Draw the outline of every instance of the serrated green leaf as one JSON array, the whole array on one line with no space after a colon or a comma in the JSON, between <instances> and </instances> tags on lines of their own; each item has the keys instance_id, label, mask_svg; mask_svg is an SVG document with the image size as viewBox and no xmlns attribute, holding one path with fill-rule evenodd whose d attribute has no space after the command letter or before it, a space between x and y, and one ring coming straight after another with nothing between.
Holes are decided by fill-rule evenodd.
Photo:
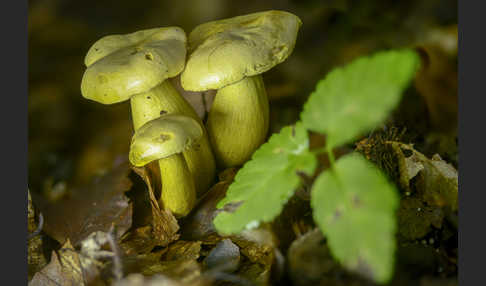
<instances>
[{"instance_id":1,"label":"serrated green leaf","mask_svg":"<svg viewBox=\"0 0 486 286\"><path fill-rule=\"evenodd\" d=\"M311 201L314 219L321 230L328 239L328 243L333 255L342 265L351 270L359 273L379 283L385 283L392 277L394 262L396 222L395 212L399 202L398 194L394 186L390 183L382 172L358 153L354 153L345 156L338 160L334 170L326 170L316 179L311 192Z\"/></svg>"},{"instance_id":2,"label":"serrated green leaf","mask_svg":"<svg viewBox=\"0 0 486 286\"><path fill-rule=\"evenodd\" d=\"M221 208L228 204L240 204L234 212L223 211L216 216L213 222L217 230L222 234L234 234L246 229L258 226L260 222L268 222L275 218L281 211L284 205L293 194L299 183L299 176L297 172L312 174L317 164L315 156L308 151L308 134L300 122L294 126L284 127L279 134L274 135L254 153L252 159L243 166L236 175L234 183L229 187L225 198L218 203L217 207Z\"/></svg>"},{"instance_id":3,"label":"serrated green leaf","mask_svg":"<svg viewBox=\"0 0 486 286\"><path fill-rule=\"evenodd\" d=\"M419 64L419 56L411 50L395 50L393 51L380 52L370 57L362 57L342 68L336 68L317 84L316 90L312 93L304 107L301 117L304 125L307 129L327 135L327 144L333 147L353 141L385 120L390 111L396 107L400 100L403 91L412 79Z\"/></svg>"}]
</instances>

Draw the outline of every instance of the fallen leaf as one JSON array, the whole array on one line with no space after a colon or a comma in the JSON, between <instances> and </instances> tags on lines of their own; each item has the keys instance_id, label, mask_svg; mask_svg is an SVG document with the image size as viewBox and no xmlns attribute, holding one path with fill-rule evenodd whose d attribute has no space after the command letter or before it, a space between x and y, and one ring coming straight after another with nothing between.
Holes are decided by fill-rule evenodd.
<instances>
[{"instance_id":1,"label":"fallen leaf","mask_svg":"<svg viewBox=\"0 0 486 286\"><path fill-rule=\"evenodd\" d=\"M399 182L401 187L408 192L411 192L410 184L410 180L414 178L420 171L424 169L424 166L421 161L417 153L414 154L412 145L404 145L404 149L398 148L396 144L392 144L393 150L397 157L398 162L399 174ZM405 155L405 152L410 152L410 154Z\"/></svg>"},{"instance_id":2,"label":"fallen leaf","mask_svg":"<svg viewBox=\"0 0 486 286\"><path fill-rule=\"evenodd\" d=\"M75 246L92 232L99 231L107 232L114 223L117 231L116 238L119 238L126 230L130 228L132 219L132 206L124 192L129 190L132 184L128 176L130 169L127 160L112 169L99 179L83 187L71 189L69 196L52 203L44 202L40 199L38 205L45 218L44 232L63 244L68 238Z\"/></svg>"},{"instance_id":3,"label":"fallen leaf","mask_svg":"<svg viewBox=\"0 0 486 286\"><path fill-rule=\"evenodd\" d=\"M169 210L161 209L154 193L154 189L158 189L157 186L160 186L159 177L151 174L155 174L155 170L150 168L132 166L132 169L143 179L147 186L149 194L152 213L152 232L156 241L156 245L162 246L166 246L173 241L177 240L180 236L177 233L179 226L176 219Z\"/></svg>"},{"instance_id":4,"label":"fallen leaf","mask_svg":"<svg viewBox=\"0 0 486 286\"><path fill-rule=\"evenodd\" d=\"M123 237L121 242L120 247L125 255L129 255L142 254L150 252L157 244L157 239L153 236L152 226L148 225L149 226L144 226L134 229L130 231Z\"/></svg>"},{"instance_id":5,"label":"fallen leaf","mask_svg":"<svg viewBox=\"0 0 486 286\"><path fill-rule=\"evenodd\" d=\"M147 277L138 273L134 273L127 276L127 277L120 281L115 282L113 286L152 286L156 285L173 286L184 286L180 283L179 282L169 278L165 275L157 274L151 277Z\"/></svg>"},{"instance_id":6,"label":"fallen leaf","mask_svg":"<svg viewBox=\"0 0 486 286\"><path fill-rule=\"evenodd\" d=\"M44 254L44 237L41 235L36 235L29 238L28 241L28 279L32 279L34 274L43 268L47 263L47 258ZM30 192L28 190L28 228L29 236L33 234L37 231L39 222L36 221L35 209L32 203Z\"/></svg>"},{"instance_id":7,"label":"fallen leaf","mask_svg":"<svg viewBox=\"0 0 486 286\"><path fill-rule=\"evenodd\" d=\"M195 260L199 258L201 249L201 241L187 241L179 240L169 246L168 251L163 255L162 260L166 261L187 260Z\"/></svg>"},{"instance_id":8,"label":"fallen leaf","mask_svg":"<svg viewBox=\"0 0 486 286\"><path fill-rule=\"evenodd\" d=\"M121 281L114 283L114 286L154 286L158 285L162 286L199 286L212 285L208 279L202 279L198 278L187 281L180 281L185 278L174 279L162 274L156 274L152 276L145 276L139 273L135 273L129 275Z\"/></svg>"},{"instance_id":9,"label":"fallen leaf","mask_svg":"<svg viewBox=\"0 0 486 286\"><path fill-rule=\"evenodd\" d=\"M246 259L242 259L240 268L233 274L246 278L258 285L269 285L273 267L277 258L277 253L274 240L275 240L273 232L266 227L266 225L263 225L257 229L245 230L239 235L230 237L233 242L240 248L240 253L247 258Z\"/></svg>"},{"instance_id":10,"label":"fallen leaf","mask_svg":"<svg viewBox=\"0 0 486 286\"><path fill-rule=\"evenodd\" d=\"M398 218L399 231L400 235L407 239L414 240L423 237L431 230L431 226L438 228L442 227L442 222L444 218L444 214L441 208L428 206L423 203L419 198L404 198L401 200L399 209L397 214Z\"/></svg>"},{"instance_id":11,"label":"fallen leaf","mask_svg":"<svg viewBox=\"0 0 486 286\"><path fill-rule=\"evenodd\" d=\"M27 228L28 226L28 232L31 233L35 231L37 227L37 223L35 221L35 211L34 207L32 203L31 195L30 194L30 190L28 190L28 223Z\"/></svg>"},{"instance_id":12,"label":"fallen leaf","mask_svg":"<svg viewBox=\"0 0 486 286\"><path fill-rule=\"evenodd\" d=\"M122 258L124 273L140 273L144 275L164 274L171 278L178 279L182 277L184 281L200 276L201 272L201 268L197 260L200 256L201 246L201 242L182 241L180 240L159 251L146 254L129 256Z\"/></svg>"},{"instance_id":13,"label":"fallen leaf","mask_svg":"<svg viewBox=\"0 0 486 286\"><path fill-rule=\"evenodd\" d=\"M442 206L447 205L451 206L452 210L457 210L458 204L458 174L456 170L453 166L442 160L438 154L435 154L431 159L424 162L424 170L421 182L424 190L424 199L431 205Z\"/></svg>"},{"instance_id":14,"label":"fallen leaf","mask_svg":"<svg viewBox=\"0 0 486 286\"><path fill-rule=\"evenodd\" d=\"M92 233L85 239L81 243L80 255L82 268L86 269L93 268L97 270L92 276L90 280L98 279L96 282L104 285L112 279L118 280L123 277L122 256L120 252L119 247L116 243L113 236L114 231L111 228L109 232L105 232L97 231ZM99 284L91 283L89 284L93 286ZM107 265L107 261L112 263ZM103 271L103 275L99 275L102 273Z\"/></svg>"},{"instance_id":15,"label":"fallen leaf","mask_svg":"<svg viewBox=\"0 0 486 286\"><path fill-rule=\"evenodd\" d=\"M85 267L82 263L79 254L76 252L68 239L66 242L58 252L53 251L51 257L50 263L40 271L35 274L32 280L29 284L29 286L56 286L60 285L67 286L87 285L92 279L97 276L97 269L93 264L89 267Z\"/></svg>"},{"instance_id":16,"label":"fallen leaf","mask_svg":"<svg viewBox=\"0 0 486 286\"><path fill-rule=\"evenodd\" d=\"M410 191L409 183L412 178L417 177L416 187L424 201L425 201L431 206L436 206L441 207L446 206L450 206L453 211L457 210L458 202L458 174L455 168L446 162L437 154L430 159L413 148L413 145L390 141L389 143L397 156L400 175L400 182L403 188ZM405 152L409 153L409 157L405 155Z\"/></svg>"}]
</instances>

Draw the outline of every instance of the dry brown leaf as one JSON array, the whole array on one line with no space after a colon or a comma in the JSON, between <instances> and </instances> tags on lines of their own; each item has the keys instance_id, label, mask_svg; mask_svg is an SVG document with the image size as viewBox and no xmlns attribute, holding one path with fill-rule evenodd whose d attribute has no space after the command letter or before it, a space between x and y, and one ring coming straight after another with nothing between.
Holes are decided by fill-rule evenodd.
<instances>
[{"instance_id":1,"label":"dry brown leaf","mask_svg":"<svg viewBox=\"0 0 486 286\"><path fill-rule=\"evenodd\" d=\"M179 240L169 246L168 251L162 256L162 260L166 261L187 260L195 260L199 258L201 249L201 241L187 241Z\"/></svg>"},{"instance_id":2,"label":"dry brown leaf","mask_svg":"<svg viewBox=\"0 0 486 286\"><path fill-rule=\"evenodd\" d=\"M394 152L398 161L399 175L399 181L401 188L408 192L411 192L410 184L410 180L416 176L420 171L424 169L424 165L422 164L418 154L413 152L413 146L396 142L392 142L391 144L393 152ZM412 154L407 154L408 158L403 152L409 152ZM403 146L403 151L399 146Z\"/></svg>"},{"instance_id":3,"label":"dry brown leaf","mask_svg":"<svg viewBox=\"0 0 486 286\"><path fill-rule=\"evenodd\" d=\"M35 212L30 193L30 190L28 190L28 228L28 232L31 233L35 231L37 227L37 223L35 221Z\"/></svg>"},{"instance_id":4,"label":"dry brown leaf","mask_svg":"<svg viewBox=\"0 0 486 286\"><path fill-rule=\"evenodd\" d=\"M72 189L70 195L58 201L51 203L43 202L39 199L39 209L43 213L45 220L44 232L63 244L68 239L75 245L76 245L94 231L108 231L113 223L116 227L117 233L116 238L120 237L131 225L132 217L132 205L124 194L124 192L129 190L132 184L128 176L130 169L127 160L112 169L98 180L83 187Z\"/></svg>"},{"instance_id":5,"label":"dry brown leaf","mask_svg":"<svg viewBox=\"0 0 486 286\"><path fill-rule=\"evenodd\" d=\"M449 205L453 210L457 210L458 204L458 173L454 167L443 160L441 158L437 153L431 159L424 162L424 170L423 175L418 183L424 189L424 200L428 202L431 205L440 206Z\"/></svg>"},{"instance_id":6,"label":"dry brown leaf","mask_svg":"<svg viewBox=\"0 0 486 286\"><path fill-rule=\"evenodd\" d=\"M157 252L139 255L135 255L124 257L122 260L125 273L140 273L144 275L164 274L171 278L177 279L184 278L183 280L189 279L200 276L201 272L201 268L197 260L200 256L201 246L201 242L180 241L180 240Z\"/></svg>"},{"instance_id":7,"label":"dry brown leaf","mask_svg":"<svg viewBox=\"0 0 486 286\"><path fill-rule=\"evenodd\" d=\"M161 209L156 198L154 191L160 183L157 185L157 176L151 176L156 173L152 169L148 169L144 167L136 167L132 166L132 168L136 174L137 174L143 179L147 186L149 194L152 213L152 231L153 235L156 240L156 245L162 246L166 246L173 241L177 240L179 238L179 234L176 232L180 229L176 219L169 210ZM156 178L155 180L151 178Z\"/></svg>"},{"instance_id":8,"label":"dry brown leaf","mask_svg":"<svg viewBox=\"0 0 486 286\"><path fill-rule=\"evenodd\" d=\"M403 198L400 203L400 207L397 214L400 235L407 239L414 240L423 237L431 230L431 226L438 228L442 227L442 222L444 218L444 213L441 208L428 206L423 203L419 198Z\"/></svg>"},{"instance_id":9,"label":"dry brown leaf","mask_svg":"<svg viewBox=\"0 0 486 286\"><path fill-rule=\"evenodd\" d=\"M159 274L145 276L139 273L134 273L129 275L121 281L114 283L114 286L206 286L213 285L210 281L199 276L192 279L187 279L183 277L171 278L165 275Z\"/></svg>"},{"instance_id":10,"label":"dry brown leaf","mask_svg":"<svg viewBox=\"0 0 486 286\"><path fill-rule=\"evenodd\" d=\"M132 273L122 280L114 283L114 286L153 286L157 285L172 286L184 286L179 282L171 279L164 275L157 274L151 277L147 277L141 274L137 273Z\"/></svg>"},{"instance_id":11,"label":"dry brown leaf","mask_svg":"<svg viewBox=\"0 0 486 286\"><path fill-rule=\"evenodd\" d=\"M86 285L97 276L98 272L94 264L92 264L88 267L82 263L79 255L72 246L68 239L66 242L58 252L53 251L51 257L50 263L40 271L35 274L32 280L29 284L29 286L56 286L60 285L67 286L79 286Z\"/></svg>"},{"instance_id":12,"label":"dry brown leaf","mask_svg":"<svg viewBox=\"0 0 486 286\"><path fill-rule=\"evenodd\" d=\"M231 239L240 249L241 254L245 256L247 260L242 261L241 266L235 273L260 285L269 285L273 267L277 259L280 254L275 247L275 238L273 232L264 223L262 226L256 229L242 231L241 235L231 237Z\"/></svg>"},{"instance_id":13,"label":"dry brown leaf","mask_svg":"<svg viewBox=\"0 0 486 286\"><path fill-rule=\"evenodd\" d=\"M36 272L40 270L46 265L48 261L44 254L43 247L43 238L41 235L37 235L28 239L28 279L30 280ZM35 210L31 198L30 191L28 191L28 229L29 235L37 232L39 227L36 221Z\"/></svg>"},{"instance_id":14,"label":"dry brown leaf","mask_svg":"<svg viewBox=\"0 0 486 286\"><path fill-rule=\"evenodd\" d=\"M406 190L410 191L409 181L416 176L418 176L416 186L422 197L429 205L441 207L444 206L450 206L453 210L457 210L458 202L458 174L454 167L441 159L441 157L437 154L430 159L413 148L413 145L390 141L389 143L397 156L400 175L400 185ZM407 158L404 152L410 153Z\"/></svg>"},{"instance_id":15,"label":"dry brown leaf","mask_svg":"<svg viewBox=\"0 0 486 286\"><path fill-rule=\"evenodd\" d=\"M147 253L151 251L157 244L157 239L153 236L152 226L148 225L134 229L129 232L123 237L121 242L120 247L125 255L133 255Z\"/></svg>"}]
</instances>

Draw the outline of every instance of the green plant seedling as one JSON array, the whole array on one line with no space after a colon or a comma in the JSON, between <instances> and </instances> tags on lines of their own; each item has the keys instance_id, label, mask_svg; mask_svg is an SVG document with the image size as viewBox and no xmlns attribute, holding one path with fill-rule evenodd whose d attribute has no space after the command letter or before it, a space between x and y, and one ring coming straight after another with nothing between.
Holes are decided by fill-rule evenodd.
<instances>
[{"instance_id":1,"label":"green plant seedling","mask_svg":"<svg viewBox=\"0 0 486 286\"><path fill-rule=\"evenodd\" d=\"M294 193L299 184L298 173L313 174L316 168L316 155L325 151L330 159L330 168L319 174L311 189L311 202L314 220L326 237L333 256L348 269L359 273L379 283L385 283L392 278L395 247L396 218L394 214L399 203L396 188L377 167L357 153L348 154L335 161L333 148L352 142L382 122L397 105L404 90L410 82L419 66L419 57L413 50L391 50L360 58L344 67L335 69L319 82L304 107L300 121L293 126L284 128L256 151L251 160L243 166L228 189L226 196L217 206L224 209L214 218L214 225L221 234L233 234L256 227L261 223L273 220L281 211L283 206ZM326 145L320 149L309 151L307 131L314 131L326 136Z\"/></svg>"}]
</instances>

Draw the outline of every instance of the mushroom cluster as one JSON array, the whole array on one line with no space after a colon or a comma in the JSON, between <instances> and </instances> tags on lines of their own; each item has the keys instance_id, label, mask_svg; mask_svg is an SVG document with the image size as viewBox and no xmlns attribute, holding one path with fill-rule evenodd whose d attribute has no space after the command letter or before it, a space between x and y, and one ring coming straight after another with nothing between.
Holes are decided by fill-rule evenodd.
<instances>
[{"instance_id":1,"label":"mushroom cluster","mask_svg":"<svg viewBox=\"0 0 486 286\"><path fill-rule=\"evenodd\" d=\"M269 105L261 74L285 60L293 50L301 21L297 16L283 11L268 11L206 23L196 27L189 35L188 44L185 32L180 27L153 28L129 34L105 36L93 44L85 58L86 69L81 82L82 97L104 104L112 104L130 100L132 117L135 133L132 139L129 156L130 162L136 166L143 166L153 161L158 162L162 184L160 203L178 217L187 215L195 204L197 197L203 195L213 183L217 164L223 168L243 165L264 141L267 135L269 123ZM171 84L169 79L180 75L183 89L189 91L217 90L216 96L208 115L206 126L192 107ZM190 53L186 62L187 49Z\"/></svg>"}]
</instances>

